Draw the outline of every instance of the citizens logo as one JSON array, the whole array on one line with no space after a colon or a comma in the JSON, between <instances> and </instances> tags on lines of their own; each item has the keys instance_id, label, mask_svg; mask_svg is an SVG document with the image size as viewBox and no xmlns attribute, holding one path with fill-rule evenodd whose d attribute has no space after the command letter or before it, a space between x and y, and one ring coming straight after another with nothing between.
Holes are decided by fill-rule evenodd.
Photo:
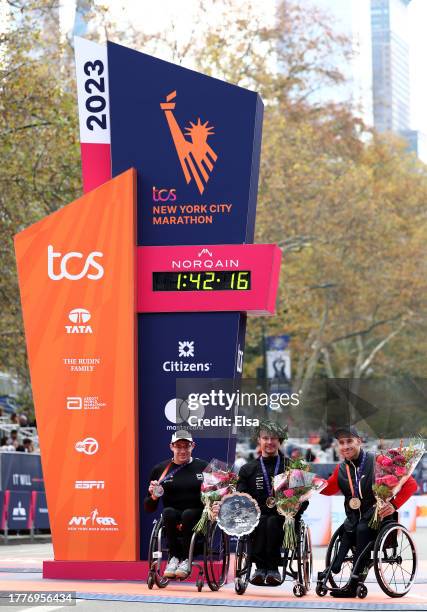
<instances>
[{"instance_id":1,"label":"citizens logo","mask_svg":"<svg viewBox=\"0 0 427 612\"><path fill-rule=\"evenodd\" d=\"M75 450L80 453L83 453L87 455L93 455L99 450L99 445L96 439L88 437L81 441L78 441L75 445Z\"/></svg>"},{"instance_id":2,"label":"citizens logo","mask_svg":"<svg viewBox=\"0 0 427 612\"><path fill-rule=\"evenodd\" d=\"M179 341L178 344L178 356L181 357L194 357L194 341Z\"/></svg>"},{"instance_id":3,"label":"citizens logo","mask_svg":"<svg viewBox=\"0 0 427 612\"><path fill-rule=\"evenodd\" d=\"M69 312L68 318L74 325L65 325L65 327L67 334L92 334L93 332L91 326L85 324L91 319L91 315L88 310L81 308L75 308Z\"/></svg>"},{"instance_id":4,"label":"citizens logo","mask_svg":"<svg viewBox=\"0 0 427 612\"><path fill-rule=\"evenodd\" d=\"M66 401L66 410L98 410L106 406L106 402L101 402L98 396L67 396Z\"/></svg>"},{"instance_id":5,"label":"citizens logo","mask_svg":"<svg viewBox=\"0 0 427 612\"><path fill-rule=\"evenodd\" d=\"M200 193L202 195L206 186L218 157L207 142L208 138L215 133L213 126L208 126L208 121L202 123L199 116L196 123L189 121L189 126L185 128L185 135L179 126L173 113L176 105L174 101L178 93L174 91L166 96L166 102L160 103L160 107L164 112L178 156L181 167L187 184L194 180ZM191 140L186 140L188 136Z\"/></svg>"},{"instance_id":6,"label":"citizens logo","mask_svg":"<svg viewBox=\"0 0 427 612\"><path fill-rule=\"evenodd\" d=\"M213 364L210 362L200 362L196 363L192 362L176 361L164 361L162 367L164 372L209 372ZM184 340L182 341L178 341L178 357L187 359L195 357L195 342L192 340Z\"/></svg>"},{"instance_id":7,"label":"citizens logo","mask_svg":"<svg viewBox=\"0 0 427 612\"><path fill-rule=\"evenodd\" d=\"M100 489L104 489L105 487L105 481L101 480L76 480L75 483L75 489L83 490Z\"/></svg>"},{"instance_id":8,"label":"citizens logo","mask_svg":"<svg viewBox=\"0 0 427 612\"><path fill-rule=\"evenodd\" d=\"M63 255L59 252L55 252L53 245L48 245L48 274L49 278L55 281L66 279L76 281L86 277L91 280L98 280L104 276L104 267L95 259L103 257L103 253L98 251L93 251L85 258L82 253L75 251L70 252ZM82 260L85 259L84 265L80 272L72 274L67 268L69 262L74 259ZM55 266L55 259L59 260Z\"/></svg>"},{"instance_id":9,"label":"citizens logo","mask_svg":"<svg viewBox=\"0 0 427 612\"><path fill-rule=\"evenodd\" d=\"M104 516L100 516L98 509L94 509L88 516L73 516L68 523L68 531L118 531L118 525L116 521L113 517Z\"/></svg>"}]
</instances>

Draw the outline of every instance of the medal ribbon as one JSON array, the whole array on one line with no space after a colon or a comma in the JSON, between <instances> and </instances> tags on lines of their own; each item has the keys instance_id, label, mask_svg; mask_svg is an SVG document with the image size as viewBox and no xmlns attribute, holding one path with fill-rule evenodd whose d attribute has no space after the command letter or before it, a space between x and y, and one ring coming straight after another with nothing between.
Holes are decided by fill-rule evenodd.
<instances>
[{"instance_id":1,"label":"medal ribbon","mask_svg":"<svg viewBox=\"0 0 427 612\"><path fill-rule=\"evenodd\" d=\"M353 483L349 466L346 462L346 469L347 473L352 496L354 498L359 498L359 486L361 475L362 475L366 459L366 454L362 449L362 460L359 468L356 468L356 475L355 488L353 487ZM355 491L356 488L356 493Z\"/></svg>"},{"instance_id":2,"label":"medal ribbon","mask_svg":"<svg viewBox=\"0 0 427 612\"><path fill-rule=\"evenodd\" d=\"M272 492L273 488L269 481L268 475L264 463L262 455L260 458L261 468L262 468L264 484L267 489L267 496L270 497L272 496ZM279 470L280 462L280 455L278 455L277 458L275 467L274 472L274 476L277 476Z\"/></svg>"},{"instance_id":3,"label":"medal ribbon","mask_svg":"<svg viewBox=\"0 0 427 612\"><path fill-rule=\"evenodd\" d=\"M158 485L170 481L177 472L178 472L187 465L190 463L188 462L187 462L178 466L178 467L171 471L169 471L171 467L173 462L171 461L162 473L158 482Z\"/></svg>"}]
</instances>

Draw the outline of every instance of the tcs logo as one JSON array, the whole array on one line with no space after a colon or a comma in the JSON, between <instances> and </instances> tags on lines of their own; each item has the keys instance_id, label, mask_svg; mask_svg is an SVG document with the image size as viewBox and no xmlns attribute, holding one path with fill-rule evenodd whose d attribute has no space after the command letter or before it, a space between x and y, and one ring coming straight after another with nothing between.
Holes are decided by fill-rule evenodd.
<instances>
[{"instance_id":1,"label":"tcs logo","mask_svg":"<svg viewBox=\"0 0 427 612\"><path fill-rule=\"evenodd\" d=\"M168 189L159 189L154 186L153 185L152 190L153 201L159 202L172 201L170 202L176 201L176 188Z\"/></svg>"},{"instance_id":2,"label":"tcs logo","mask_svg":"<svg viewBox=\"0 0 427 612\"><path fill-rule=\"evenodd\" d=\"M48 275L50 279L57 281L65 278L74 281L79 280L86 276L89 279L94 280L98 280L104 276L104 268L95 258L103 258L103 253L98 251L91 252L87 257L80 273L72 274L67 270L67 263L72 259L84 259L84 255L79 252L70 252L64 255L59 252L55 252L53 245L48 245ZM57 271L59 267L59 272L55 271L55 259L59 259L56 266Z\"/></svg>"}]
</instances>

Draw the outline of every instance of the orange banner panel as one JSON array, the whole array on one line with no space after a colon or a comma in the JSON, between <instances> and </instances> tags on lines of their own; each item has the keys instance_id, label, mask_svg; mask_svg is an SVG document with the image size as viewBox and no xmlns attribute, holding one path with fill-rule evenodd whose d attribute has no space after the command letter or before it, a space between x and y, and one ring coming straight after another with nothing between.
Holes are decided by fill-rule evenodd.
<instances>
[{"instance_id":1,"label":"orange banner panel","mask_svg":"<svg viewBox=\"0 0 427 612\"><path fill-rule=\"evenodd\" d=\"M121 561L138 559L137 466L135 269L136 241L135 207L136 175L134 169L127 171L16 235L15 245L24 322L51 529L56 560L100 560Z\"/></svg>"}]
</instances>

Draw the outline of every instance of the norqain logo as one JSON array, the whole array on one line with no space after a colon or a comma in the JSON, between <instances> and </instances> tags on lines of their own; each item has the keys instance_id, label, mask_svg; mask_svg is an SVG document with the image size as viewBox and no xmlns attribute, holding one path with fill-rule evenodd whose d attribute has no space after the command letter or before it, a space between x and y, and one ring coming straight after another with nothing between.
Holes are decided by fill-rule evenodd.
<instances>
[{"instance_id":1,"label":"norqain logo","mask_svg":"<svg viewBox=\"0 0 427 612\"><path fill-rule=\"evenodd\" d=\"M48 245L48 274L49 278L55 281L64 279L64 278L75 281L87 276L88 279L94 280L98 280L104 276L104 268L95 258L103 258L103 253L98 251L91 252L86 258L82 271L77 274L72 274L67 271L67 262L73 259L84 259L84 255L82 253L75 251L70 252L63 255L59 252L55 252L53 245ZM59 273L55 271L55 259L59 258ZM93 273L93 268L97 272ZM91 267L92 271L88 272Z\"/></svg>"}]
</instances>

